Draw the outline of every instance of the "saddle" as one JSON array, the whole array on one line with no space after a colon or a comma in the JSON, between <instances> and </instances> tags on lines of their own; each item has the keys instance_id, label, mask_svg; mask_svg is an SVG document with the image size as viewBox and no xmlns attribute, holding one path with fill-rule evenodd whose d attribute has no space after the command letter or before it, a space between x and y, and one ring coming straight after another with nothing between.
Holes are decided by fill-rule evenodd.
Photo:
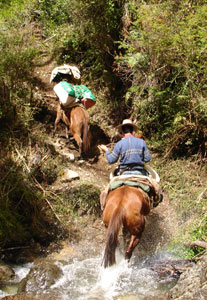
<instances>
[{"instance_id":1,"label":"saddle","mask_svg":"<svg viewBox=\"0 0 207 300\"><path fill-rule=\"evenodd\" d=\"M149 202L150 203L150 207L153 208L157 206L160 202L160 190L159 177L157 173L150 167L148 166L147 170L151 176L137 175L132 174L126 175L114 176L114 172L113 171L110 175L110 181L106 188L101 192L100 197L100 201L101 209L103 210L105 206L106 198L110 191L111 191L123 185L133 186L138 188L145 196Z\"/></svg>"}]
</instances>

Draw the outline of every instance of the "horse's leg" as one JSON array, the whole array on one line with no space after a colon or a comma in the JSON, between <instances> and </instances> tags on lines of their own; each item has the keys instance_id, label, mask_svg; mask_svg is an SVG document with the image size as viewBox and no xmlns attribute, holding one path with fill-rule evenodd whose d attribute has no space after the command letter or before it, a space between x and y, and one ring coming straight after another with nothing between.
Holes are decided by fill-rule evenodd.
<instances>
[{"instance_id":1,"label":"horse's leg","mask_svg":"<svg viewBox=\"0 0 207 300\"><path fill-rule=\"evenodd\" d=\"M69 142L70 139L69 136L69 127L70 126L66 125L66 138Z\"/></svg>"},{"instance_id":2,"label":"horse's leg","mask_svg":"<svg viewBox=\"0 0 207 300\"><path fill-rule=\"evenodd\" d=\"M79 154L78 159L81 159L82 155L82 151L83 143L81 138L79 134L75 133L73 136L78 146L79 150Z\"/></svg>"},{"instance_id":3,"label":"horse's leg","mask_svg":"<svg viewBox=\"0 0 207 300\"><path fill-rule=\"evenodd\" d=\"M70 140L69 131L70 133L70 117L71 111L72 110L68 109L67 110L63 112L63 120L65 124L66 128L66 135L65 135L67 140Z\"/></svg>"},{"instance_id":4,"label":"horse's leg","mask_svg":"<svg viewBox=\"0 0 207 300\"><path fill-rule=\"evenodd\" d=\"M54 125L54 129L52 133L52 137L54 137L57 129L57 125L58 125L61 119L61 113L59 113L57 112L56 120L55 121Z\"/></svg>"},{"instance_id":5,"label":"horse's leg","mask_svg":"<svg viewBox=\"0 0 207 300\"><path fill-rule=\"evenodd\" d=\"M123 238L123 246L124 250L127 249L129 243L131 239L131 236L128 230L123 226L122 230Z\"/></svg>"},{"instance_id":6,"label":"horse's leg","mask_svg":"<svg viewBox=\"0 0 207 300\"><path fill-rule=\"evenodd\" d=\"M145 220L143 216L140 216L139 221L136 227L138 227L135 229L137 230L131 231L135 233L131 235L131 239L127 250L125 254L125 258L129 260L130 260L133 251L139 242L141 238L142 234L144 230L145 224Z\"/></svg>"},{"instance_id":7,"label":"horse's leg","mask_svg":"<svg viewBox=\"0 0 207 300\"><path fill-rule=\"evenodd\" d=\"M130 259L132 255L133 250L134 250L138 243L139 243L141 235L139 238L137 236L133 235L131 237L130 243L127 250L125 254L125 259L131 260Z\"/></svg>"}]
</instances>

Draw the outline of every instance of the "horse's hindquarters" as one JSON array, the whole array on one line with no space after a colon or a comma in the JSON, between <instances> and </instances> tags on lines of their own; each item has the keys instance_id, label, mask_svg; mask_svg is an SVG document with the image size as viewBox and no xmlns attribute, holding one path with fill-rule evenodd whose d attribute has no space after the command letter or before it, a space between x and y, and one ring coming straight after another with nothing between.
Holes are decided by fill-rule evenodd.
<instances>
[{"instance_id":1,"label":"horse's hindquarters","mask_svg":"<svg viewBox=\"0 0 207 300\"><path fill-rule=\"evenodd\" d=\"M106 267L110 266L115 263L115 250L117 246L118 242L118 235L122 224L125 232L125 233L129 233L131 237L128 247L125 253L125 258L129 260L136 246L139 242L145 226L145 217L150 211L150 207L143 194L136 188L128 186L123 186L114 190L109 193L106 199L106 204L103 213L102 218L105 225L107 229L106 238L106 244L104 256L104 266Z\"/></svg>"}]
</instances>

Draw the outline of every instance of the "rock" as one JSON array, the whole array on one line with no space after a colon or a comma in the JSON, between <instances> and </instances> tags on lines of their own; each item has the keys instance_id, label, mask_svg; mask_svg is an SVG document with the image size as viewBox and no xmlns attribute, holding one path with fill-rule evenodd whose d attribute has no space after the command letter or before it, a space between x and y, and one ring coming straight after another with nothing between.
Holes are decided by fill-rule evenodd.
<instances>
[{"instance_id":1,"label":"rock","mask_svg":"<svg viewBox=\"0 0 207 300\"><path fill-rule=\"evenodd\" d=\"M86 162L82 159L80 159L79 161L78 159L78 164L81 165Z\"/></svg>"},{"instance_id":2,"label":"rock","mask_svg":"<svg viewBox=\"0 0 207 300\"><path fill-rule=\"evenodd\" d=\"M9 296L6 296L1 299L5 300L35 300L39 299L37 298L33 295L13 295Z\"/></svg>"},{"instance_id":3,"label":"rock","mask_svg":"<svg viewBox=\"0 0 207 300\"><path fill-rule=\"evenodd\" d=\"M136 295L127 295L125 296L121 296L120 298L120 296L117 298L114 299L121 300L141 300L142 298Z\"/></svg>"},{"instance_id":4,"label":"rock","mask_svg":"<svg viewBox=\"0 0 207 300\"><path fill-rule=\"evenodd\" d=\"M196 300L207 299L207 254L205 254L198 263L188 270L182 273L176 285L170 290L169 294L168 299L181 300Z\"/></svg>"},{"instance_id":5,"label":"rock","mask_svg":"<svg viewBox=\"0 0 207 300\"><path fill-rule=\"evenodd\" d=\"M64 243L63 246L63 247L59 252L55 252L51 254L51 257L56 260L61 261L69 261L73 259L73 258L78 256L77 249L75 249L75 248L68 245L68 243Z\"/></svg>"},{"instance_id":6,"label":"rock","mask_svg":"<svg viewBox=\"0 0 207 300\"><path fill-rule=\"evenodd\" d=\"M2 262L0 262L0 282L3 283L11 281L15 277L15 273L13 269L4 263Z\"/></svg>"},{"instance_id":7,"label":"rock","mask_svg":"<svg viewBox=\"0 0 207 300\"><path fill-rule=\"evenodd\" d=\"M42 294L42 295L40 294L36 296L37 295L30 294L26 294L12 295L6 296L1 299L4 300L54 300L54 299L56 300L61 299L61 296L56 293L53 292L52 294Z\"/></svg>"},{"instance_id":8,"label":"rock","mask_svg":"<svg viewBox=\"0 0 207 300\"><path fill-rule=\"evenodd\" d=\"M63 182L71 181L75 179L79 179L79 176L77 172L67 169L65 169L60 172L61 178L59 179Z\"/></svg>"},{"instance_id":9,"label":"rock","mask_svg":"<svg viewBox=\"0 0 207 300\"><path fill-rule=\"evenodd\" d=\"M41 261L41 259L35 266L30 269L30 271L26 277L21 281L18 289L18 293L36 293L45 292L63 275L62 271L53 261L45 260Z\"/></svg>"},{"instance_id":10,"label":"rock","mask_svg":"<svg viewBox=\"0 0 207 300\"><path fill-rule=\"evenodd\" d=\"M75 157L74 154L70 153L64 155L71 161L75 161Z\"/></svg>"}]
</instances>

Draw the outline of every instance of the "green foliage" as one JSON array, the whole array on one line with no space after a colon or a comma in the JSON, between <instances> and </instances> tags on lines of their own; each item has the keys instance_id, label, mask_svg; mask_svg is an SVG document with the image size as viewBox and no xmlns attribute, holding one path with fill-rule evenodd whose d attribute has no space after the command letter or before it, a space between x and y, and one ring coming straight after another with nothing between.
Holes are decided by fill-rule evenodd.
<instances>
[{"instance_id":1,"label":"green foliage","mask_svg":"<svg viewBox=\"0 0 207 300\"><path fill-rule=\"evenodd\" d=\"M1 166L0 192L1 196L0 211L0 244L2 247L12 245L13 243L20 245L28 241L32 238L40 238L43 234L42 227L46 226L47 220L41 211L41 207L43 206L41 193L31 185L29 178L20 166L19 166L10 158L8 153L6 158L1 160L0 168Z\"/></svg>"},{"instance_id":2,"label":"green foliage","mask_svg":"<svg viewBox=\"0 0 207 300\"><path fill-rule=\"evenodd\" d=\"M198 240L207 241L206 231L207 227L207 218L206 214L203 216L201 216L201 219L194 222L192 228L191 232L192 240Z\"/></svg>"},{"instance_id":3,"label":"green foliage","mask_svg":"<svg viewBox=\"0 0 207 300\"><path fill-rule=\"evenodd\" d=\"M207 194L205 186L206 178L206 165L200 164L197 156L192 159L182 159L161 161L156 167L160 176L161 180L162 189L168 192L168 195L171 206L175 209L175 214L178 221L178 227L175 226L174 236L170 246L170 251L186 258L191 258L203 250L197 247L190 249L184 245L195 240L207 242L206 230L207 224Z\"/></svg>"},{"instance_id":4,"label":"green foliage","mask_svg":"<svg viewBox=\"0 0 207 300\"><path fill-rule=\"evenodd\" d=\"M144 134L156 141L162 140L166 147L173 148L168 153L172 156L184 153L191 155L199 151L205 156L206 122L207 109L206 100L206 45L207 39L205 35L207 11L204 1L200 1L194 4L183 1L145 1L139 2L130 0L102 1L89 0L85 1L70 0L62 1L35 0L30 3L26 1L16 1L11 4L10 0L1 2L4 9L3 20L8 20L4 24L0 43L3 49L9 49L8 53L3 51L1 59L4 67L0 73L4 74L2 84L7 93L11 93L0 109L0 118L7 114L11 115L10 119L14 118L14 111L26 112L31 120L35 105L31 104L28 88L30 87L28 69L32 70L32 63L38 51L32 47L32 43L25 40L25 34L21 36L12 30L12 25L17 24L17 30L24 28L20 21L24 20L23 24L29 24L33 21L42 23L46 37L52 38L54 55L58 56L59 63L77 63L84 71L86 80L91 81L98 77L101 87L107 86L113 98L110 102L112 110L122 107L125 116L139 119L139 125ZM9 28L9 35L3 35L5 28ZM10 104L11 98L15 103L13 110ZM11 69L7 79L4 72Z\"/></svg>"},{"instance_id":5,"label":"green foliage","mask_svg":"<svg viewBox=\"0 0 207 300\"><path fill-rule=\"evenodd\" d=\"M181 240L183 239L181 237L177 237L179 238L173 240L171 243L171 244L168 249L169 252L179 257L179 258L188 259L192 259L195 255L196 254L193 250L186 247L184 245L185 240Z\"/></svg>"},{"instance_id":6,"label":"green foliage","mask_svg":"<svg viewBox=\"0 0 207 300\"><path fill-rule=\"evenodd\" d=\"M35 1L34 2L33 13L35 18L40 20L42 23L46 32L48 33L52 30L54 30L59 26L67 23L71 21L71 18L72 12L70 8L71 2L71 0L57 0L59 1L51 0L37 0Z\"/></svg>"},{"instance_id":7,"label":"green foliage","mask_svg":"<svg viewBox=\"0 0 207 300\"><path fill-rule=\"evenodd\" d=\"M114 59L114 55L117 50L117 44L115 43L119 38L121 30L122 22L121 20L124 1L120 0L112 1L113 0L107 1L102 0L96 1L91 0L83 1L70 0L66 1L37 1L37 7L42 21L47 31L46 35L53 36L54 44L54 51L59 57L59 63L72 62L81 65L84 69L87 68L87 72L88 78L101 76L105 69L113 78L114 81L116 77L113 73L111 67ZM59 5L60 10L57 14L55 10L55 5ZM56 18L61 19L57 21Z\"/></svg>"},{"instance_id":8,"label":"green foliage","mask_svg":"<svg viewBox=\"0 0 207 300\"><path fill-rule=\"evenodd\" d=\"M39 52L39 50L31 45L33 40L24 36L25 32L18 32L18 29L13 28L9 33L0 33L0 97L0 122L8 123L12 124L11 121L15 121L13 125L18 122L27 125L32 119L32 114L36 111L35 102L32 96L31 90L33 85L33 76L34 60Z\"/></svg>"},{"instance_id":9,"label":"green foliage","mask_svg":"<svg viewBox=\"0 0 207 300\"><path fill-rule=\"evenodd\" d=\"M175 155L178 149L183 153L190 154L200 151L204 155L203 145L206 135L206 122L201 115L206 115L207 106L205 97L206 93L206 72L207 68L206 51L207 38L205 33L206 29L207 11L206 5L202 5L202 1L193 6L186 6L184 1L178 4L175 2L163 1L155 4L155 1L148 1L147 5L129 0L128 9L129 19L128 26L123 39L120 43L120 49L123 49L124 53L121 57L117 56L117 69L115 70L124 82L129 82L131 86L127 93L126 102L133 102L133 116L139 119L139 123L143 132L149 136L153 134L153 138L162 139L164 133L166 146L176 140L172 150L168 153ZM188 127L184 135L183 128ZM193 150L186 145L193 145Z\"/></svg>"},{"instance_id":10,"label":"green foliage","mask_svg":"<svg viewBox=\"0 0 207 300\"><path fill-rule=\"evenodd\" d=\"M3 247L10 244L18 242L20 244L24 242L25 242L26 238L28 238L27 234L28 234L24 229L22 225L22 217L11 207L7 207L5 203L1 203L0 208L0 246Z\"/></svg>"},{"instance_id":11,"label":"green foliage","mask_svg":"<svg viewBox=\"0 0 207 300\"><path fill-rule=\"evenodd\" d=\"M206 230L207 226L206 217L203 217L201 221L199 220L194 221L189 227L187 230L187 226L184 231L184 229L180 231L178 235L174 238L172 240L170 244L169 249L170 252L175 254L186 259L190 259L194 257L195 255L203 253L204 249L198 246L195 246L191 248L185 246L188 242L197 241L202 241L206 242L207 241Z\"/></svg>"},{"instance_id":12,"label":"green foliage","mask_svg":"<svg viewBox=\"0 0 207 300\"><path fill-rule=\"evenodd\" d=\"M76 210L80 209L84 212L89 212L93 214L100 214L100 203L99 198L100 192L99 188L94 185L90 183L83 183L78 186L74 187L70 192L69 198L69 202L73 209Z\"/></svg>"},{"instance_id":13,"label":"green foliage","mask_svg":"<svg viewBox=\"0 0 207 300\"><path fill-rule=\"evenodd\" d=\"M2 23L4 31L6 27L7 28L14 28L18 26L25 26L30 20L32 16L32 14L30 14L30 9L32 5L32 1L28 0L15 0L9 1L11 0L7 0L0 2L1 13L0 18L0 19Z\"/></svg>"}]
</instances>

